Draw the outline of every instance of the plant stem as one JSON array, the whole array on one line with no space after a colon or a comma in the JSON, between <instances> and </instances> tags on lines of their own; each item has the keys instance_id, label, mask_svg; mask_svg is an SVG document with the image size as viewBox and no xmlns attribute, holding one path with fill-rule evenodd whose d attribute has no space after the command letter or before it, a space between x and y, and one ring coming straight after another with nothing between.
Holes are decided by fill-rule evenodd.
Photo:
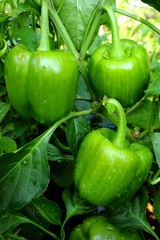
<instances>
[{"instance_id":1,"label":"plant stem","mask_svg":"<svg viewBox=\"0 0 160 240\"><path fill-rule=\"evenodd\" d=\"M42 0L41 11L41 28L40 43L37 49L39 51L50 51L49 36L49 28L48 11L48 4L47 0Z\"/></svg>"},{"instance_id":2,"label":"plant stem","mask_svg":"<svg viewBox=\"0 0 160 240\"><path fill-rule=\"evenodd\" d=\"M103 110L101 113L102 115L103 116L107 119L117 127L118 125L118 120L117 116L113 115L115 114L110 114L106 111ZM126 135L127 139L129 139L133 142L135 142L136 141L132 134L132 130L127 127L127 131Z\"/></svg>"},{"instance_id":3,"label":"plant stem","mask_svg":"<svg viewBox=\"0 0 160 240\"><path fill-rule=\"evenodd\" d=\"M124 11L120 9L117 9L117 7L115 11L118 13L131 18L138 21L142 23L151 29L156 33L159 35L160 35L160 29L159 29L152 24L148 21L142 18L130 13Z\"/></svg>"},{"instance_id":4,"label":"plant stem","mask_svg":"<svg viewBox=\"0 0 160 240\"><path fill-rule=\"evenodd\" d=\"M154 185L158 183L159 181L160 183L160 169L159 169L154 176L153 179L152 179L149 181L151 185Z\"/></svg>"},{"instance_id":5,"label":"plant stem","mask_svg":"<svg viewBox=\"0 0 160 240\"><path fill-rule=\"evenodd\" d=\"M4 55L7 49L7 44L6 41L3 39L0 41L0 45L2 45L2 48L0 49L0 57ZM1 44L1 43L3 43Z\"/></svg>"},{"instance_id":6,"label":"plant stem","mask_svg":"<svg viewBox=\"0 0 160 240\"><path fill-rule=\"evenodd\" d=\"M56 10L55 9L52 1L49 1L49 11L50 17L57 29L61 36L63 40L66 45L67 49L69 49L69 51L71 51L77 60L79 67L79 69L84 79L90 93L93 99L95 99L95 95L93 91L90 83L88 77L88 70L85 63L83 59L80 59L79 54L74 45L67 31L58 15ZM85 56L84 50L83 53Z\"/></svg>"},{"instance_id":7,"label":"plant stem","mask_svg":"<svg viewBox=\"0 0 160 240\"><path fill-rule=\"evenodd\" d=\"M65 233L64 229L65 225L69 218L67 217L66 217L61 227L61 235L60 233L61 237L61 240L65 240Z\"/></svg>"},{"instance_id":8,"label":"plant stem","mask_svg":"<svg viewBox=\"0 0 160 240\"><path fill-rule=\"evenodd\" d=\"M114 145L120 148L124 148L125 138L126 140L127 127L126 122L126 118L123 108L119 102L115 99L114 98L110 98L104 97L104 99L102 101L102 105L104 105L107 110L107 105L110 104L116 107L116 111L118 115L119 119L117 128L117 132L116 136L113 141Z\"/></svg>"},{"instance_id":9,"label":"plant stem","mask_svg":"<svg viewBox=\"0 0 160 240\"><path fill-rule=\"evenodd\" d=\"M15 240L13 239L18 240L26 240L26 238L19 236L13 233L7 233L3 235L6 235L4 236L8 238L5 238L6 239L10 239ZM3 240L5 239L3 237Z\"/></svg>"},{"instance_id":10,"label":"plant stem","mask_svg":"<svg viewBox=\"0 0 160 240\"><path fill-rule=\"evenodd\" d=\"M100 20L102 15L102 11L100 11L100 6L99 8L100 3L99 3L94 10L92 15L88 24L85 32L83 38L82 45L81 43L80 59L84 60L88 49L89 48L94 36L95 32Z\"/></svg>"},{"instance_id":11,"label":"plant stem","mask_svg":"<svg viewBox=\"0 0 160 240\"><path fill-rule=\"evenodd\" d=\"M62 0L59 7L58 8L57 13L59 13L60 12L65 0Z\"/></svg>"},{"instance_id":12,"label":"plant stem","mask_svg":"<svg viewBox=\"0 0 160 240\"><path fill-rule=\"evenodd\" d=\"M30 220L30 223L39 228L43 231L49 235L53 237L53 239L60 240L57 236L57 235L53 233L47 229L40 225L35 222L34 222Z\"/></svg>"},{"instance_id":13,"label":"plant stem","mask_svg":"<svg viewBox=\"0 0 160 240\"><path fill-rule=\"evenodd\" d=\"M107 13L109 17L111 25L112 39L112 43L110 53L110 58L117 59L115 60L124 58L125 54L125 53L121 45L121 43L119 33L119 29L116 17L114 11L110 5L107 4L103 6L103 11L104 9Z\"/></svg>"},{"instance_id":14,"label":"plant stem","mask_svg":"<svg viewBox=\"0 0 160 240\"><path fill-rule=\"evenodd\" d=\"M54 133L53 137L54 145L58 147L58 149L62 150L60 151L70 152L70 148L67 146L66 146L62 143L61 142Z\"/></svg>"},{"instance_id":15,"label":"plant stem","mask_svg":"<svg viewBox=\"0 0 160 240\"><path fill-rule=\"evenodd\" d=\"M55 9L52 1L49 1L49 13L52 20L60 34L63 40L67 47L74 55L77 59L79 58L79 54L76 49L67 31L58 15L56 10Z\"/></svg>"},{"instance_id":16,"label":"plant stem","mask_svg":"<svg viewBox=\"0 0 160 240\"><path fill-rule=\"evenodd\" d=\"M40 136L44 135L42 136L45 137L46 137L46 140L48 136L48 140L49 139L53 133L61 124L74 117L76 117L89 114L94 111L92 110L94 109L89 108L89 109L82 111L77 112L73 112L62 118L55 123L45 132Z\"/></svg>"}]
</instances>

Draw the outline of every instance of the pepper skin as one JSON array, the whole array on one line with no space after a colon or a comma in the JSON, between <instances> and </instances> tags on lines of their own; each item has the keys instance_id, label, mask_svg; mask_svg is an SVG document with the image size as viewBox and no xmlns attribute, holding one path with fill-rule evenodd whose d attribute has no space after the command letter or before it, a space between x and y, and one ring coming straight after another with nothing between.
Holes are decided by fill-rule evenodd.
<instances>
[{"instance_id":1,"label":"pepper skin","mask_svg":"<svg viewBox=\"0 0 160 240\"><path fill-rule=\"evenodd\" d=\"M48 9L47 0L42 0L42 15L41 34L40 43L36 52L31 52L23 45L19 44L11 49L7 56L5 64L5 78L8 95L11 103L16 111L24 118L33 118L41 123L51 124L70 112L74 106L76 96L79 71L77 61L73 54L67 51L59 50L50 51L47 25L48 27Z\"/></svg>"},{"instance_id":2,"label":"pepper skin","mask_svg":"<svg viewBox=\"0 0 160 240\"><path fill-rule=\"evenodd\" d=\"M151 151L144 145L137 143L129 143L126 138L126 118L122 106L114 99L106 99L107 104L111 104L115 106L119 115L118 131L116 132L110 129L104 128L92 131L85 137L80 146L76 159L74 177L75 186L83 198L89 202L97 206L101 205L114 206L119 206L124 204L133 198L135 194L146 179L150 170L153 158Z\"/></svg>"},{"instance_id":3,"label":"pepper skin","mask_svg":"<svg viewBox=\"0 0 160 240\"><path fill-rule=\"evenodd\" d=\"M73 229L70 235L69 240L115 240L141 240L141 238L137 232L135 231L123 232L119 232L117 228L111 224L105 216L99 216L101 215L97 216L91 216L85 219L82 224L79 225Z\"/></svg>"},{"instance_id":4,"label":"pepper skin","mask_svg":"<svg viewBox=\"0 0 160 240\"><path fill-rule=\"evenodd\" d=\"M15 46L8 54L5 61L5 66L4 73L7 91L9 98L10 101L15 110L25 119L29 119L31 118L29 102L28 103L27 90L27 83L28 67L30 58L32 53L29 51L27 49L24 45L20 44L16 46Z\"/></svg>"},{"instance_id":5,"label":"pepper skin","mask_svg":"<svg viewBox=\"0 0 160 240\"><path fill-rule=\"evenodd\" d=\"M27 89L28 93L28 100L30 104L31 108L31 115L38 121L42 123L52 123L69 113L73 109L75 101L76 95L77 84L78 74L78 69L77 62L75 58L71 53L58 50L56 51L48 52L38 51L32 54L29 64L28 79Z\"/></svg>"},{"instance_id":6,"label":"pepper skin","mask_svg":"<svg viewBox=\"0 0 160 240\"><path fill-rule=\"evenodd\" d=\"M114 13L111 7L107 6L105 9L110 16L112 33L112 44L106 44L98 47L92 55L89 62L89 78L94 91L101 100L105 94L108 97L117 99L121 103L124 108L129 107L133 105L143 97L144 91L147 87L149 83L150 75L150 62L149 57L144 47L137 44L135 41L127 39L121 39L120 41L117 22L115 18Z\"/></svg>"}]
</instances>

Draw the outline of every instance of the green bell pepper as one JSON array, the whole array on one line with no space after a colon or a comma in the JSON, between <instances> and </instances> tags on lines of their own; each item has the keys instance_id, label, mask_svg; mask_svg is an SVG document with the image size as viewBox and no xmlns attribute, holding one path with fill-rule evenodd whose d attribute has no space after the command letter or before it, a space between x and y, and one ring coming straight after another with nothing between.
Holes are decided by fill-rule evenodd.
<instances>
[{"instance_id":1,"label":"green bell pepper","mask_svg":"<svg viewBox=\"0 0 160 240\"><path fill-rule=\"evenodd\" d=\"M126 137L126 117L123 109L120 103L115 99L103 98L103 104L107 107L113 105L116 109L119 116L119 120L117 132L111 129L103 128L91 131L84 139L81 144L77 154L74 173L74 179L75 185L82 197L92 204L99 206L99 205L118 206L124 204L132 198L146 179L150 170L153 158L150 149L143 145L138 143L130 143Z\"/></svg>"},{"instance_id":2,"label":"green bell pepper","mask_svg":"<svg viewBox=\"0 0 160 240\"><path fill-rule=\"evenodd\" d=\"M133 105L143 97L144 93L144 89L146 89L149 83L150 75L150 64L149 57L144 47L139 45L133 40L125 39L120 40L118 26L116 18L113 10L110 5L105 5L104 9L108 14L110 19L112 34L112 44L106 44L99 47L95 50L90 59L88 69L89 67L89 76L92 87L98 97L102 99L105 94L108 97L117 99L121 103L123 107L129 107Z\"/></svg>"},{"instance_id":3,"label":"green bell pepper","mask_svg":"<svg viewBox=\"0 0 160 240\"><path fill-rule=\"evenodd\" d=\"M91 216L85 219L82 224L79 224L78 226L73 229L69 237L69 240L115 240L140 240L142 239L138 233L139 232L133 231L123 232L119 232L119 230L112 224L111 224L105 216L99 216Z\"/></svg>"},{"instance_id":4,"label":"green bell pepper","mask_svg":"<svg viewBox=\"0 0 160 240\"><path fill-rule=\"evenodd\" d=\"M70 112L73 109L75 101L77 89L77 84L79 73L78 64L76 59L73 54L67 51L59 50L50 51L48 32L49 34L48 23L48 5L46 0L42 0L42 13L41 32L40 43L36 52L30 52L26 47L21 44L16 45L15 47L11 49L7 56L5 64L5 78L8 95L11 103L17 112L24 118L33 118L41 123L49 124L54 122Z\"/></svg>"}]
</instances>

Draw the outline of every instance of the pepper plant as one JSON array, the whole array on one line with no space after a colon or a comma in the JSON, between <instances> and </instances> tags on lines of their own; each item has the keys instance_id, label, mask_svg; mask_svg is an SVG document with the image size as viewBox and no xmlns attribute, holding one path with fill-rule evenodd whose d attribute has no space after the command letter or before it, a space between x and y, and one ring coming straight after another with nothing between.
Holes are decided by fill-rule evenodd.
<instances>
[{"instance_id":1,"label":"pepper plant","mask_svg":"<svg viewBox=\"0 0 160 240\"><path fill-rule=\"evenodd\" d=\"M160 138L160 110L159 106L160 84L160 55L159 42L160 30L148 15L140 16L140 11L145 12L148 8L159 24L160 12L160 6L158 1L145 0L146 6L135 14L127 9L127 4L131 6L134 1L125 1L126 10L117 7L118 0L82 0L78 1L62 0L1 0L0 5L0 119L1 123L0 132L0 239L38 240L49 239L65 240L80 239L116 239L147 239L160 239L160 154L159 146ZM123 16L127 17L128 21L136 24L132 36L126 23L123 35L119 18ZM137 41L136 32L141 33L141 37ZM149 42L150 50L146 47Z\"/></svg>"}]
</instances>

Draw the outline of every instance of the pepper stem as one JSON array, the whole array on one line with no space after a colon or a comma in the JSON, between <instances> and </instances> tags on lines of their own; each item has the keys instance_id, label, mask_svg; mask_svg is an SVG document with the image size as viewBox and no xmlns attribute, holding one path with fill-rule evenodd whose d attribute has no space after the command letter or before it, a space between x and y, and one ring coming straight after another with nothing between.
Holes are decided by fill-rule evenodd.
<instances>
[{"instance_id":1,"label":"pepper stem","mask_svg":"<svg viewBox=\"0 0 160 240\"><path fill-rule=\"evenodd\" d=\"M104 97L102 101L102 105L104 105L107 110L107 106L111 104L111 105L115 107L117 113L119 118L117 129L117 133L113 141L113 144L118 147L120 148L124 148L124 147L126 136L127 131L126 118L122 105L115 99L114 98L110 98Z\"/></svg>"},{"instance_id":2,"label":"pepper stem","mask_svg":"<svg viewBox=\"0 0 160 240\"><path fill-rule=\"evenodd\" d=\"M114 11L110 5L107 4L103 6L103 11L104 9L107 13L109 17L111 25L112 41L112 43L110 51L110 58L116 59L116 60L124 58L125 54L125 53L121 45L121 43L119 33L119 29L116 17Z\"/></svg>"},{"instance_id":3,"label":"pepper stem","mask_svg":"<svg viewBox=\"0 0 160 240\"><path fill-rule=\"evenodd\" d=\"M42 0L41 9L41 26L40 41L39 45L37 49L39 51L50 51L49 36L49 28L48 11L48 4L47 0Z\"/></svg>"}]
</instances>

